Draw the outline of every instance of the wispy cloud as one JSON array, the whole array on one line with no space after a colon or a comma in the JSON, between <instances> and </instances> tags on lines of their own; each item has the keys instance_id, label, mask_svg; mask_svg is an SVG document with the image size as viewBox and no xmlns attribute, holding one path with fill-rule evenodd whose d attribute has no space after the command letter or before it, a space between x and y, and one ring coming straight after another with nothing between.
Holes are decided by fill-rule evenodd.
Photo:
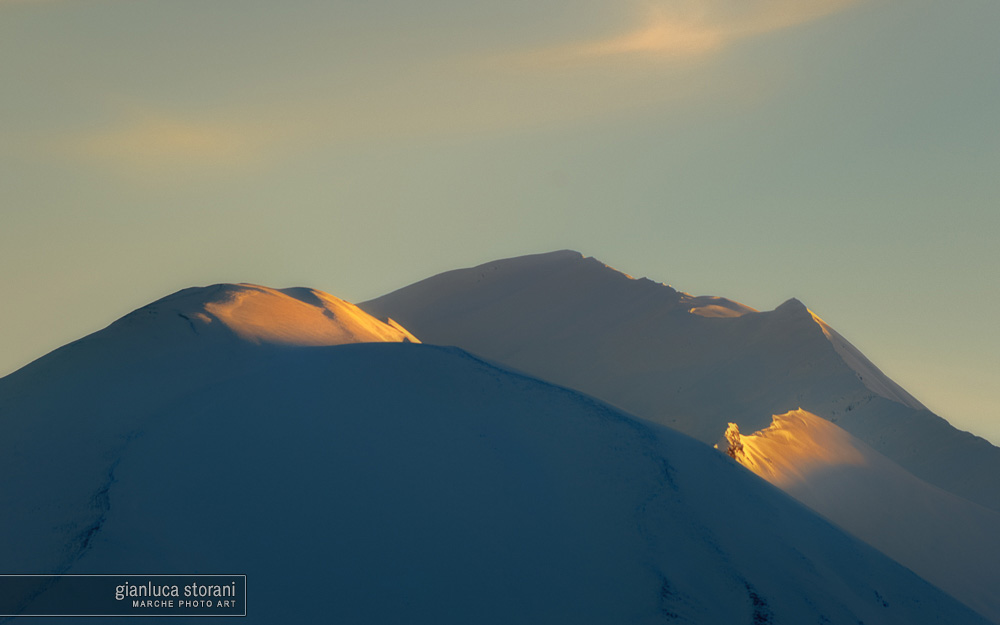
<instances>
[{"instance_id":1,"label":"wispy cloud","mask_svg":"<svg viewBox=\"0 0 1000 625\"><path fill-rule=\"evenodd\" d=\"M757 36L802 24L842 10L862 0L668 0L647 4L637 26L623 33L597 39L537 51L537 55L556 61L578 61L627 55L642 55L655 58L676 59L698 57L721 50L740 39Z\"/></svg>"},{"instance_id":2,"label":"wispy cloud","mask_svg":"<svg viewBox=\"0 0 1000 625\"><path fill-rule=\"evenodd\" d=\"M624 33L596 40L573 44L563 48L562 53L580 58L613 56L627 54L648 54L667 57L686 57L700 55L721 48L728 40L728 34L723 26L709 14L708 5L692 3L674 3L670 5L654 5L646 8L645 15L638 26Z\"/></svg>"},{"instance_id":3,"label":"wispy cloud","mask_svg":"<svg viewBox=\"0 0 1000 625\"><path fill-rule=\"evenodd\" d=\"M170 170L240 170L259 165L264 159L268 146L276 136L274 132L256 124L185 117L147 110L127 112L117 121L105 126L73 134L59 141L56 150L77 159L141 173L158 172Z\"/></svg>"},{"instance_id":4,"label":"wispy cloud","mask_svg":"<svg viewBox=\"0 0 1000 625\"><path fill-rule=\"evenodd\" d=\"M659 80L650 81L647 64L625 65L616 61L637 58L685 60L707 58L741 39L786 29L846 8L863 0L660 0L646 6L630 30L526 52L397 59L391 73L376 65L354 83L335 83L325 90L322 79L311 80L305 94L291 92L281 99L230 106L222 99L210 110L175 110L156 102L113 102L105 109L112 122L63 134L55 146L57 154L121 174L156 179L259 171L295 154L334 149L350 149L373 142L421 140L426 137L486 136L520 128L578 122L607 114L652 106L674 106L678 111L696 100L758 97L762 77L726 76L725 80L693 63L676 63L657 73ZM552 72L550 62L567 71ZM383 74L386 80L368 79Z\"/></svg>"}]
</instances>

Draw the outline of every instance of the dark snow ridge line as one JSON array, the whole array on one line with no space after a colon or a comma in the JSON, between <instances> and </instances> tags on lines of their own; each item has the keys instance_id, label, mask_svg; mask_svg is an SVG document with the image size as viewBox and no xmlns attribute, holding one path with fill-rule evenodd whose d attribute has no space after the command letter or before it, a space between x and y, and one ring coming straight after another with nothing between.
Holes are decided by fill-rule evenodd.
<instances>
[{"instance_id":1,"label":"dark snow ridge line","mask_svg":"<svg viewBox=\"0 0 1000 625\"><path fill-rule=\"evenodd\" d=\"M529 385L550 389L567 396L575 398L596 409L609 421L626 425L642 436L643 440L652 441L657 438L652 427L648 427L643 419L630 415L624 410L581 391L566 387L531 375L497 362L478 356L459 347L428 344L420 344L422 348L439 350L458 355L465 359L478 364L481 368L514 378ZM667 464L667 475L670 476L670 468Z\"/></svg>"},{"instance_id":2,"label":"dark snow ridge line","mask_svg":"<svg viewBox=\"0 0 1000 625\"><path fill-rule=\"evenodd\" d=\"M670 582L660 571L655 571L661 580L660 591L660 611L663 616L673 621L682 621L692 622L681 616L675 609L679 606L674 605L683 601L674 590Z\"/></svg>"},{"instance_id":3,"label":"dark snow ridge line","mask_svg":"<svg viewBox=\"0 0 1000 625\"><path fill-rule=\"evenodd\" d=\"M643 455L655 463L659 464L662 481L659 486L642 502L635 508L635 522L637 531L648 546L650 552L657 552L657 529L650 520L650 508L661 498L668 497L674 503L681 503L679 488L673 476L674 469L666 458L649 451ZM675 592L666 573L654 563L650 561L649 566L656 577L660 580L659 607L661 614L672 621L681 621L682 617L678 611L682 607L687 607L688 603Z\"/></svg>"},{"instance_id":4,"label":"dark snow ridge line","mask_svg":"<svg viewBox=\"0 0 1000 625\"><path fill-rule=\"evenodd\" d=\"M110 455L114 458L110 463L107 470L105 480L90 499L92 507L96 512L96 516L92 522L79 532L67 544L68 554L63 563L55 567L55 571L59 574L67 573L93 546L94 540L99 534L107 520L111 507L111 487L118 482L115 473L123 458L130 443L144 434L143 429L124 434L124 442Z\"/></svg>"},{"instance_id":5,"label":"dark snow ridge line","mask_svg":"<svg viewBox=\"0 0 1000 625\"><path fill-rule=\"evenodd\" d=\"M860 397L848 403L844 406L842 411L837 409L831 409L826 413L829 415L828 420L834 423L837 423L837 415L847 413L862 408L880 396L874 393L872 393Z\"/></svg>"},{"instance_id":6,"label":"dark snow ridge line","mask_svg":"<svg viewBox=\"0 0 1000 625\"><path fill-rule=\"evenodd\" d=\"M198 335L200 334L191 318L179 311L177 313L182 319L186 320L194 334Z\"/></svg>"},{"instance_id":7,"label":"dark snow ridge line","mask_svg":"<svg viewBox=\"0 0 1000 625\"><path fill-rule=\"evenodd\" d=\"M72 553L68 563L58 568L59 572L64 573L91 547L93 538L99 533L106 520L111 507L110 490L113 484L117 482L114 473L121 460L120 454L111 464L107 473L107 480L96 492L91 500L94 507L97 511L98 515L94 522L77 534L76 538L70 542Z\"/></svg>"},{"instance_id":8,"label":"dark snow ridge line","mask_svg":"<svg viewBox=\"0 0 1000 625\"><path fill-rule=\"evenodd\" d=\"M63 563L55 567L55 574L65 574L92 547L93 540L103 527L111 507L110 492L112 485L117 482L114 474L121 460L120 454L111 464L107 472L107 479L95 493L91 499L91 503L96 510L96 517L92 523L78 533L69 543L67 547L69 552ZM56 583L56 578L46 577L41 579L32 591L23 598L15 610L19 613L26 609L38 597ZM0 623L5 623L17 617L5 617L0 619Z\"/></svg>"},{"instance_id":9,"label":"dark snow ridge line","mask_svg":"<svg viewBox=\"0 0 1000 625\"><path fill-rule=\"evenodd\" d=\"M877 590L874 590L874 593L877 600L884 607L889 607L889 603L885 600Z\"/></svg>"},{"instance_id":10,"label":"dark snow ridge line","mask_svg":"<svg viewBox=\"0 0 1000 625\"><path fill-rule=\"evenodd\" d=\"M773 612L769 609L767 601L759 594L749 581L743 580L747 593L753 607L752 621L753 625L772 625L774 616Z\"/></svg>"}]
</instances>

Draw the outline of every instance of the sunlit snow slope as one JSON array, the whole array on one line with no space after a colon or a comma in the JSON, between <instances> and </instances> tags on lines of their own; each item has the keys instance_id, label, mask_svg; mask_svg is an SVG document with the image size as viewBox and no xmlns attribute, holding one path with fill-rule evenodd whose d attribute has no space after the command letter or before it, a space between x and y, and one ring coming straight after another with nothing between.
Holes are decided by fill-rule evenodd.
<instances>
[{"instance_id":1,"label":"sunlit snow slope","mask_svg":"<svg viewBox=\"0 0 1000 625\"><path fill-rule=\"evenodd\" d=\"M186 321L193 332L230 332L247 342L283 345L332 345L361 342L377 342L416 341L415 337L390 319L383 322L373 318L352 304L323 292L305 288L274 289L250 284L220 284L215 286L186 289L151 304L133 313L118 323L140 323L144 317L175 314Z\"/></svg>"},{"instance_id":2,"label":"sunlit snow slope","mask_svg":"<svg viewBox=\"0 0 1000 625\"><path fill-rule=\"evenodd\" d=\"M457 349L398 343L309 346L249 340L235 332L212 334L164 306L155 315L146 309L0 380L0 523L2 572L137 573L247 573L250 622L415 623L832 623L982 623L977 616L906 569L830 525L723 455L677 432L630 417L588 397L494 366Z\"/></svg>"},{"instance_id":3,"label":"sunlit snow slope","mask_svg":"<svg viewBox=\"0 0 1000 625\"><path fill-rule=\"evenodd\" d=\"M982 439L956 429L926 409L796 299L789 300L772 311L760 312L723 298L694 297L648 279L635 279L571 250L509 259L440 274L360 305L376 317L392 316L426 342L456 346L540 377L584 391L642 417L673 427L711 445L731 420L751 430L767 427L770 417L801 406L837 424L922 479L995 510L1000 510L1000 450Z\"/></svg>"},{"instance_id":4,"label":"sunlit snow slope","mask_svg":"<svg viewBox=\"0 0 1000 625\"><path fill-rule=\"evenodd\" d=\"M730 424L723 447L739 462L859 538L872 545L994 621L1000 623L1000 514L925 483L832 423L801 409L773 417L772 426L751 435L741 435L736 424Z\"/></svg>"}]
</instances>

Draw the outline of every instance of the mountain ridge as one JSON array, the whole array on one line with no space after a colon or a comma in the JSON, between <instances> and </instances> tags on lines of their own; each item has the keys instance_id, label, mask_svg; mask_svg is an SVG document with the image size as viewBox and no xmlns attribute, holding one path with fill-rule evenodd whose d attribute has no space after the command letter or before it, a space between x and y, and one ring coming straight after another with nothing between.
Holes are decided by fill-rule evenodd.
<instances>
[{"instance_id":1,"label":"mountain ridge","mask_svg":"<svg viewBox=\"0 0 1000 625\"><path fill-rule=\"evenodd\" d=\"M344 623L420 621L437 623L772 622L887 623L984 622L920 578L820 519L720 454L675 431L637 419L589 396L516 372L456 348L396 342L273 346L224 333L216 340L190 331L178 316L142 314L122 341L121 327L105 329L68 351L55 351L42 359L63 361L0 379L0 469L7 478L0 485L0 531L19 540L0 543L0 559L22 572L109 573L143 569L167 574L239 569L255 580L248 619L263 622L330 619ZM328 601L287 603L286 597L327 597ZM128 346L143 336L140 361ZM192 338L178 350L174 330Z\"/></svg>"},{"instance_id":2,"label":"mountain ridge","mask_svg":"<svg viewBox=\"0 0 1000 625\"><path fill-rule=\"evenodd\" d=\"M725 436L727 453L745 467L775 485L848 532L861 539L996 622L1000 622L1000 601L996 593L996 580L1000 578L1000 514L922 481L838 426L800 408L782 415L774 415L771 426L748 435L741 434L736 423L730 424Z\"/></svg>"},{"instance_id":3,"label":"mountain ridge","mask_svg":"<svg viewBox=\"0 0 1000 625\"><path fill-rule=\"evenodd\" d=\"M694 315L680 305L687 294L651 280L634 278L575 252L562 251L500 260L439 274L358 305L376 317L392 316L426 342L458 346L542 378L592 394L631 413L681 430L708 444L714 443L728 422L736 421L755 431L768 426L770 416L802 406L834 422L924 480L993 509L1000 510L1000 489L982 476L1000 472L1000 450L983 439L957 429L926 409L797 299L789 299L773 310L718 317ZM723 298L729 310L742 310L743 305Z\"/></svg>"}]
</instances>

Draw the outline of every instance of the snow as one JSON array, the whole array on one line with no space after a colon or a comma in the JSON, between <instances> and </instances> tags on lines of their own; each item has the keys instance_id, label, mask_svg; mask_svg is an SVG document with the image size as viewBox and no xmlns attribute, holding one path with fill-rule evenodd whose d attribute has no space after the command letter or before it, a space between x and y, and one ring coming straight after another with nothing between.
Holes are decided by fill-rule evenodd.
<instances>
[{"instance_id":1,"label":"snow","mask_svg":"<svg viewBox=\"0 0 1000 625\"><path fill-rule=\"evenodd\" d=\"M721 317L737 317L747 313L756 311L745 306L727 300L725 304L718 304L714 302L720 298L704 296L706 297L691 298L691 303L697 304L688 310L689 314L694 314L699 316L716 318Z\"/></svg>"},{"instance_id":2,"label":"snow","mask_svg":"<svg viewBox=\"0 0 1000 625\"><path fill-rule=\"evenodd\" d=\"M500 367L453 348L392 342L322 346L296 344L233 313L193 327L175 312L191 313L176 300L162 301L0 380L0 506L0 532L14 539L0 543L0 559L8 572L122 573L247 573L250 622L605 623L980 623L985 622L911 572L838 530L716 451L675 431L636 419L587 396ZM189 292L197 313L214 294Z\"/></svg>"},{"instance_id":3,"label":"snow","mask_svg":"<svg viewBox=\"0 0 1000 625\"><path fill-rule=\"evenodd\" d=\"M213 329L212 324L221 325L245 341L285 345L334 345L357 342L417 340L399 325L374 319L354 305L328 294L311 289L299 287L278 290L251 284L221 284L200 288L188 289L162 299L137 312L147 314L152 311L173 312L187 320L195 333Z\"/></svg>"},{"instance_id":4,"label":"snow","mask_svg":"<svg viewBox=\"0 0 1000 625\"><path fill-rule=\"evenodd\" d=\"M881 396L918 410L926 409L923 405L893 381L886 376L855 347L814 313L809 311L814 320L819 326L836 351L850 368L856 372L866 387Z\"/></svg>"},{"instance_id":5,"label":"snow","mask_svg":"<svg viewBox=\"0 0 1000 625\"><path fill-rule=\"evenodd\" d=\"M0 510L27 506L37 511L42 524L36 530L43 539L50 532L73 532L67 544L18 540L8 545L4 561L8 571L43 574L63 570L87 544L103 508L93 484L108 482L111 469L106 460L142 432L143 415L152 420L181 393L205 390L243 369L249 353L296 348L320 343L341 344L363 340L416 341L407 331L381 323L355 307L329 295L307 289L276 290L250 285L223 284L182 290L128 314L106 328L63 347L2 379L1 416L5 446L0 454L0 474L11 477L0 494ZM41 490L29 475L48 485Z\"/></svg>"},{"instance_id":6,"label":"snow","mask_svg":"<svg viewBox=\"0 0 1000 625\"><path fill-rule=\"evenodd\" d=\"M782 489L787 489L806 481L809 475L818 471L835 467L866 466L870 460L861 450L864 444L829 422L800 409L781 415L774 415L772 426L751 435L742 435L736 423L730 423L724 436L728 444L727 453L741 464Z\"/></svg>"},{"instance_id":7,"label":"snow","mask_svg":"<svg viewBox=\"0 0 1000 625\"><path fill-rule=\"evenodd\" d=\"M997 593L997 582L1000 578L1000 514L925 483L835 425L802 409L774 416L772 426L751 435L741 435L736 424L731 424L726 434L734 459L857 537L867 542L995 622L1000 622L1000 597Z\"/></svg>"},{"instance_id":8,"label":"snow","mask_svg":"<svg viewBox=\"0 0 1000 625\"><path fill-rule=\"evenodd\" d=\"M564 251L497 261L441 274L359 305L377 317L391 316L427 343L455 346L550 381L586 392L643 418L672 427L712 445L729 422L738 422L750 431L767 427L771 415L802 407L833 422L923 480L1000 512L1000 450L982 439L960 431L926 409L799 301L792 298L773 310L760 312L723 298L695 297L649 279L635 279L576 252Z\"/></svg>"}]
</instances>

